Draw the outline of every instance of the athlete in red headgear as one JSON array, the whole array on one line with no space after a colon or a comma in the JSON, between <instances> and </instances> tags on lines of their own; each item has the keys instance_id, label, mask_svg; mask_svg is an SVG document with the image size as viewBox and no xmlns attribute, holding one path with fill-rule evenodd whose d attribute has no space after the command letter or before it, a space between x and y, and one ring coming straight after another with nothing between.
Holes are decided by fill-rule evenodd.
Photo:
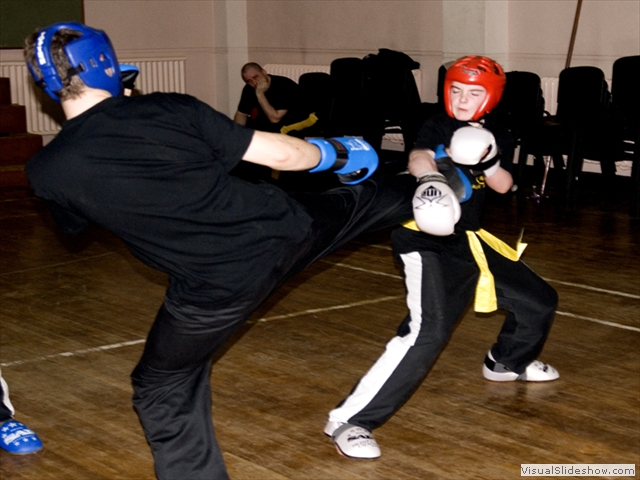
<instances>
[{"instance_id":1,"label":"athlete in red headgear","mask_svg":"<svg viewBox=\"0 0 640 480\"><path fill-rule=\"evenodd\" d=\"M476 121L492 110L498 103L503 93L506 82L506 76L501 66L496 62L487 57L479 56L466 56L453 63L447 71L444 83L444 103L447 114L452 117L457 118L454 112L454 105L459 98L460 85L467 86L471 89L475 87L481 87L487 93L483 100L473 114L471 120Z\"/></svg>"},{"instance_id":2,"label":"athlete in red headgear","mask_svg":"<svg viewBox=\"0 0 640 480\"><path fill-rule=\"evenodd\" d=\"M409 170L419 181L413 201L414 221L394 231L392 237L394 253L404 270L409 312L398 328L396 336L388 342L382 355L350 393L330 414L324 433L330 435L339 452L352 458L377 458L381 451L371 432L391 417L410 397L423 381L449 339L457 323L475 296L475 310L479 312L506 311L507 316L496 342L486 354L482 371L485 378L495 382L555 380L560 375L554 368L537 360L549 332L557 303L557 292L518 259L523 249L520 245L514 250L480 228L480 212L486 186L500 193L509 192L513 182L509 171L513 156L513 140L508 132L484 117L498 104L505 86L505 75L500 65L487 57L469 56L457 60L448 70L444 84L445 112L432 117L423 125L409 159Z\"/></svg>"}]
</instances>

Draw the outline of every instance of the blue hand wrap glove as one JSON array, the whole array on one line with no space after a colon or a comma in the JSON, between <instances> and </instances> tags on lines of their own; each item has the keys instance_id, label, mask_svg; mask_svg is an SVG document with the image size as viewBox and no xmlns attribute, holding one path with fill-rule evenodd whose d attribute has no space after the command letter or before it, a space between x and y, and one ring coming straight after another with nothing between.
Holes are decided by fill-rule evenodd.
<instances>
[{"instance_id":1,"label":"blue hand wrap glove","mask_svg":"<svg viewBox=\"0 0 640 480\"><path fill-rule=\"evenodd\" d=\"M331 169L335 173L337 174L340 181L345 184L352 185L360 183L368 178L374 173L378 166L378 155L371 145L359 138L351 137L339 137L330 139L314 138L306 140L315 145L320 149L321 157L319 164L308 172L314 173Z\"/></svg>"},{"instance_id":2,"label":"blue hand wrap glove","mask_svg":"<svg viewBox=\"0 0 640 480\"><path fill-rule=\"evenodd\" d=\"M445 150L444 145L438 145L434 151L435 155L434 157L439 172L445 176L447 182L454 192L459 202L462 203L470 199L473 192L470 180L468 178L459 167L456 166Z\"/></svg>"}]
</instances>

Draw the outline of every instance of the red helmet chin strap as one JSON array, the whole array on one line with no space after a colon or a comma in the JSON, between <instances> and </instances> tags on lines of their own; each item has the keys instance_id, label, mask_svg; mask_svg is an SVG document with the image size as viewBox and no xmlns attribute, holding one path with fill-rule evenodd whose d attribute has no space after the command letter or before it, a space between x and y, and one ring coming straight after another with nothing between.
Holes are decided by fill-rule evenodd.
<instances>
[{"instance_id":1,"label":"red helmet chin strap","mask_svg":"<svg viewBox=\"0 0 640 480\"><path fill-rule=\"evenodd\" d=\"M455 61L447 70L444 82L444 104L446 112L453 117L450 96L450 91L453 81L465 84L476 85L484 87L487 93L485 100L479 107L472 118L475 122L491 111L498 103L503 93L506 82L506 76L501 66L496 62L488 57L480 56L466 56Z\"/></svg>"}]
</instances>

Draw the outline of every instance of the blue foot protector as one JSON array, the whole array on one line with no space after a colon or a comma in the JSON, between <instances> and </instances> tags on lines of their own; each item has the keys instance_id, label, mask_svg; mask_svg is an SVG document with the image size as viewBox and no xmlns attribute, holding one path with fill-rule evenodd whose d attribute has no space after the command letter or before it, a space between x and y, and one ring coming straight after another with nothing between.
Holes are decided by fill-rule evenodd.
<instances>
[{"instance_id":1,"label":"blue foot protector","mask_svg":"<svg viewBox=\"0 0 640 480\"><path fill-rule=\"evenodd\" d=\"M39 437L33 431L23 424L12 419L7 421L0 426L0 447L12 454L27 454L34 453L42 449L42 443Z\"/></svg>"}]
</instances>

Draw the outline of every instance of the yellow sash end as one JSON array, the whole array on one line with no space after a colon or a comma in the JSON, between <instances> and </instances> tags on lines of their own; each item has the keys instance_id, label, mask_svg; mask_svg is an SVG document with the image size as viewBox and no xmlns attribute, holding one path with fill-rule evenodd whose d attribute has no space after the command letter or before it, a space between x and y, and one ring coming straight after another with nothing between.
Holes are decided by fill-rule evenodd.
<instances>
[{"instance_id":1,"label":"yellow sash end","mask_svg":"<svg viewBox=\"0 0 640 480\"><path fill-rule=\"evenodd\" d=\"M505 243L485 230L481 229L475 232L471 231L466 231L468 238L471 251L480 269L480 276L476 287L475 306L475 312L488 313L497 310L497 300L493 275L490 271L486 257L479 239L481 239L493 249L506 258L513 261L518 261L528 244L521 243L522 235L522 231L515 249L511 248Z\"/></svg>"},{"instance_id":2,"label":"yellow sash end","mask_svg":"<svg viewBox=\"0 0 640 480\"><path fill-rule=\"evenodd\" d=\"M318 117L313 113L311 113L308 118L302 121L292 124L281 127L280 133L285 135L292 131L299 131L309 127L313 125L318 121Z\"/></svg>"},{"instance_id":3,"label":"yellow sash end","mask_svg":"<svg viewBox=\"0 0 640 480\"><path fill-rule=\"evenodd\" d=\"M416 220L412 220L402 223L402 226L411 230L418 231L420 231L415 221Z\"/></svg>"}]
</instances>

